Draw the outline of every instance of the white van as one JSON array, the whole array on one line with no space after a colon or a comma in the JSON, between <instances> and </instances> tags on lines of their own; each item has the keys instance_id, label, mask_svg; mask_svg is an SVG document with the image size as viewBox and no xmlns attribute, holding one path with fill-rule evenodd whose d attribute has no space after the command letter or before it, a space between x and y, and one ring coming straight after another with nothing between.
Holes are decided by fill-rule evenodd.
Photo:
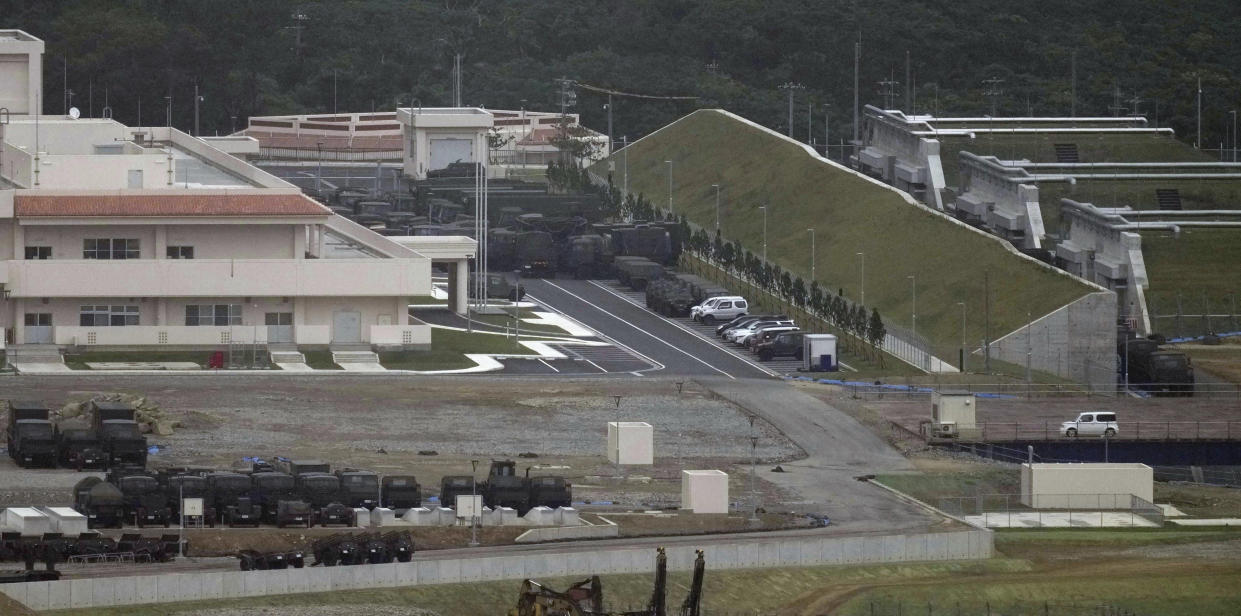
<instances>
[{"instance_id":1,"label":"white van","mask_svg":"<svg viewBox=\"0 0 1241 616\"><path fill-rule=\"evenodd\" d=\"M1120 430L1116 419L1116 414L1112 412L1085 412L1079 414L1076 420L1063 422L1061 430L1066 437L1088 436L1094 436L1115 437Z\"/></svg>"},{"instance_id":2,"label":"white van","mask_svg":"<svg viewBox=\"0 0 1241 616\"><path fill-rule=\"evenodd\" d=\"M747 315L748 309L748 302L740 296L727 296L718 298L714 304L704 305L698 314L697 319L702 322L708 324L719 322L729 321L739 316Z\"/></svg>"},{"instance_id":3,"label":"white van","mask_svg":"<svg viewBox=\"0 0 1241 616\"><path fill-rule=\"evenodd\" d=\"M733 302L740 300L744 302L744 298L737 296L714 296L706 299L698 305L691 307L690 314L691 318L695 321L701 321L705 310L716 307L722 301L728 301Z\"/></svg>"}]
</instances>

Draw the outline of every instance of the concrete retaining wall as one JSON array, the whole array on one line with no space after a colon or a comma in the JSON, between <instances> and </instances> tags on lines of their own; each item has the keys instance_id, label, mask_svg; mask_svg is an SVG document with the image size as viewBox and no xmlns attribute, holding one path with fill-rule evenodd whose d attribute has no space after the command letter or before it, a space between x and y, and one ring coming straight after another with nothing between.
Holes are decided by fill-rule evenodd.
<instances>
[{"instance_id":1,"label":"concrete retaining wall","mask_svg":"<svg viewBox=\"0 0 1241 616\"><path fill-rule=\"evenodd\" d=\"M1032 369L1057 375L1089 386L1098 392L1111 392L1115 390L1116 368L1116 294L1109 291L1089 294L996 340L991 343L991 357L1025 368L1028 360ZM981 351L975 350L970 358L971 364L977 366L981 360Z\"/></svg>"},{"instance_id":2,"label":"concrete retaining wall","mask_svg":"<svg viewBox=\"0 0 1241 616\"><path fill-rule=\"evenodd\" d=\"M655 551L653 546L605 548L569 553L522 552L488 557L483 550L478 558L420 558L410 563L242 572L209 572L123 577L78 579L0 585L0 591L34 610L84 608L359 589L565 576L576 574L613 574L650 573L654 568ZM711 543L708 537L702 538L709 570L981 559L993 556L993 534L985 529L953 532L898 535L795 537ZM695 544L667 547L669 570L692 570Z\"/></svg>"}]
</instances>

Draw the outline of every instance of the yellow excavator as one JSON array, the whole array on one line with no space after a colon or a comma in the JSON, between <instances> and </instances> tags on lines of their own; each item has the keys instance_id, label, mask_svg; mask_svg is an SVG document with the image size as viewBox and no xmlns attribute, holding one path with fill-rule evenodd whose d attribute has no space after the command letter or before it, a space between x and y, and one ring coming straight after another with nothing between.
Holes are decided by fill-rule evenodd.
<instances>
[{"instance_id":1,"label":"yellow excavator","mask_svg":"<svg viewBox=\"0 0 1241 616\"><path fill-rule=\"evenodd\" d=\"M655 580L653 590L647 606L644 610L617 612L604 611L602 583L597 575L572 585L563 592L555 591L533 580L524 580L516 606L508 611L508 616L668 616L665 601L667 578L667 559L664 548L660 547L657 551ZM679 610L679 616L700 616L701 592L705 570L704 552L698 549L690 591Z\"/></svg>"}]
</instances>

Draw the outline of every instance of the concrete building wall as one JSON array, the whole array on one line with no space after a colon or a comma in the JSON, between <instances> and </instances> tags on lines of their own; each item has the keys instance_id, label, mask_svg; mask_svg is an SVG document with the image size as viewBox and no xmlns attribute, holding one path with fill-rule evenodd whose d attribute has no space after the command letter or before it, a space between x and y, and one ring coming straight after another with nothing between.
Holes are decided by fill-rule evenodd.
<instances>
[{"instance_id":1,"label":"concrete building wall","mask_svg":"<svg viewBox=\"0 0 1241 616\"><path fill-rule=\"evenodd\" d=\"M581 574L608 575L634 573L649 574L654 568L655 550L644 547L600 547L591 551L575 553L571 559L556 553L541 555L480 552L472 558L436 558L419 555L410 563L242 572L238 571L82 579L0 585L0 592L34 610L132 605L368 588L385 588L501 580L522 580ZM705 544L708 570L987 559L994 555L993 533L987 529L949 532L879 535L801 537L785 539L718 541ZM667 548L669 571L691 571L697 545L674 545Z\"/></svg>"},{"instance_id":2,"label":"concrete building wall","mask_svg":"<svg viewBox=\"0 0 1241 616\"><path fill-rule=\"evenodd\" d=\"M1132 507L1130 495L1143 499L1148 503L1153 502L1153 469L1145 464L1113 463L1068 463L1064 464L1042 463L1021 465L1022 504L1037 509L1062 508L1087 509L1128 509Z\"/></svg>"},{"instance_id":3,"label":"concrete building wall","mask_svg":"<svg viewBox=\"0 0 1241 616\"><path fill-rule=\"evenodd\" d=\"M140 243L140 259L156 259L155 242L157 232L155 226L147 225L71 225L59 226L21 225L21 247L49 246L52 250L52 259L83 259L84 239L138 239ZM24 258L24 250L14 254L15 258Z\"/></svg>"},{"instance_id":4,"label":"concrete building wall","mask_svg":"<svg viewBox=\"0 0 1241 616\"><path fill-rule=\"evenodd\" d=\"M194 247L194 257L200 259L252 258L259 259L280 259L301 258L305 255L294 251L297 233L305 233L305 225L168 225L166 233L168 246L186 245Z\"/></svg>"},{"instance_id":5,"label":"concrete building wall","mask_svg":"<svg viewBox=\"0 0 1241 616\"><path fill-rule=\"evenodd\" d=\"M1100 392L1111 392L1115 390L1117 362L1116 353L1116 293L1108 291L1091 293L996 340L991 343L991 357L1021 367L1030 366L1031 370L1047 372L1085 384Z\"/></svg>"},{"instance_id":6,"label":"concrete building wall","mask_svg":"<svg viewBox=\"0 0 1241 616\"><path fill-rule=\"evenodd\" d=\"M43 41L19 30L0 30L0 107L5 107L14 115L34 114L38 104L42 99L42 55L46 46Z\"/></svg>"}]
</instances>

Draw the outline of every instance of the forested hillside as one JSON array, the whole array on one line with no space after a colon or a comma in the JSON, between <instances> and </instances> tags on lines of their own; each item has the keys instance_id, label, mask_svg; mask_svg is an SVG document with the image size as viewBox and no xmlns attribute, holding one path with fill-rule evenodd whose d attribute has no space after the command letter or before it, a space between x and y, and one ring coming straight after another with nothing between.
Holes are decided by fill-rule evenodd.
<instances>
[{"instance_id":1,"label":"forested hillside","mask_svg":"<svg viewBox=\"0 0 1241 616\"><path fill-rule=\"evenodd\" d=\"M463 102L495 108L555 108L558 100L554 78L564 77L633 93L700 96L696 103L615 100L615 134L636 138L698 107L721 107L785 131L788 105L780 83L799 82L796 135L805 139L807 102L815 104L814 133L821 141L825 106L831 118L832 141L851 134L854 42L861 38L861 102L883 103L881 80L905 81L905 53L912 58L915 110L945 114L983 114L991 111L984 80L1001 78L995 103L1000 114L1069 114L1071 59L1076 54L1078 114L1113 115L1118 84L1125 114L1136 94L1140 111L1194 140L1196 82L1203 81L1203 142L1210 148L1229 140L1230 110L1241 105L1241 11L1234 0L1125 0L1044 0L1024 3L975 0L623 0L443 0L305 1L7 0L0 3L1 27L22 28L46 40L45 111L64 113L66 75L74 106L100 114L106 97L116 119L137 124L140 98L144 123L163 123L169 93L176 126L191 127L193 86L200 85L203 133L224 132L254 114L384 109L416 99L426 106L451 104L453 55L463 55ZM605 130L604 96L582 91L576 107L590 127ZM893 106L904 107L905 83L896 86Z\"/></svg>"}]
</instances>

